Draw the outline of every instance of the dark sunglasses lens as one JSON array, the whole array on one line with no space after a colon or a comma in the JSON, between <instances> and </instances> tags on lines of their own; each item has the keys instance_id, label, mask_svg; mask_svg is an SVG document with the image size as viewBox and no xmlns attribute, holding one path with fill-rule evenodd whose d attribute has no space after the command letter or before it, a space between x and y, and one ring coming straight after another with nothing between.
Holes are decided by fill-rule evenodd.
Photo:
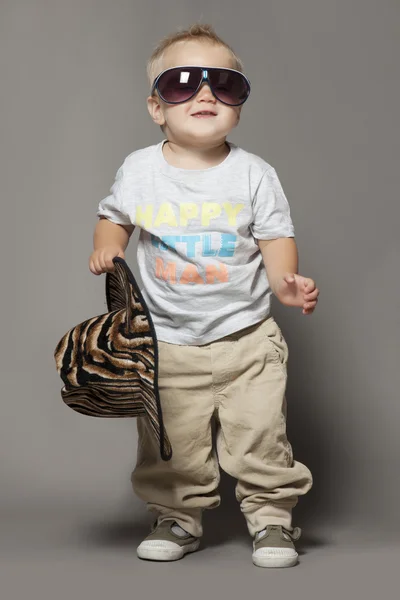
<instances>
[{"instance_id":1,"label":"dark sunglasses lens","mask_svg":"<svg viewBox=\"0 0 400 600\"><path fill-rule=\"evenodd\" d=\"M250 90L247 81L243 75L237 72L216 69L209 72L209 78L214 92L218 99L223 102L230 105L238 105L244 102L249 95Z\"/></svg>"},{"instance_id":2,"label":"dark sunglasses lens","mask_svg":"<svg viewBox=\"0 0 400 600\"><path fill-rule=\"evenodd\" d=\"M158 82L158 90L163 99L167 102L175 103L184 102L190 98L193 95L199 84L202 76L202 71L200 68L184 67L169 70L162 75Z\"/></svg>"}]
</instances>

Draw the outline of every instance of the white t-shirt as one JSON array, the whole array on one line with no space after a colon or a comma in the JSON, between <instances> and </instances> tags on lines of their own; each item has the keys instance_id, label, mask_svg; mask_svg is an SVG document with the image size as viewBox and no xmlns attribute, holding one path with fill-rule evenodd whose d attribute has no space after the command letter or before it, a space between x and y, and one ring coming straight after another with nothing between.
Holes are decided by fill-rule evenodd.
<instances>
[{"instance_id":1,"label":"white t-shirt","mask_svg":"<svg viewBox=\"0 0 400 600\"><path fill-rule=\"evenodd\" d=\"M142 293L152 316L158 340L181 345L203 345L258 322L269 316L271 293L261 253L254 238L266 240L283 237L295 237L289 206L275 169L261 158L229 142L230 152L223 162L214 167L198 170L188 170L172 166L165 159L162 151L163 142L135 151L128 156L117 172L110 194L100 202L97 213L118 224L132 224L141 227L137 257L143 285Z\"/></svg>"}]
</instances>

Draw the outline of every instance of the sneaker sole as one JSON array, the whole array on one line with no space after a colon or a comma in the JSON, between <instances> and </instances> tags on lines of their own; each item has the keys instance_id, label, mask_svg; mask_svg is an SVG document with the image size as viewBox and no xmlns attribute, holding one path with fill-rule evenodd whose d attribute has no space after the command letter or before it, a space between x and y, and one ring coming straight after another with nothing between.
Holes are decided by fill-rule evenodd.
<instances>
[{"instance_id":1,"label":"sneaker sole","mask_svg":"<svg viewBox=\"0 0 400 600\"><path fill-rule=\"evenodd\" d=\"M255 566L267 568L280 568L291 567L296 565L298 561L298 553L292 556L282 557L261 557L253 556L252 559Z\"/></svg>"},{"instance_id":2,"label":"sneaker sole","mask_svg":"<svg viewBox=\"0 0 400 600\"><path fill-rule=\"evenodd\" d=\"M200 544L200 540L197 540L191 544L186 545L176 549L156 548L137 547L137 553L138 557L145 560L158 561L173 561L178 560L188 553L194 552L198 549Z\"/></svg>"}]
</instances>

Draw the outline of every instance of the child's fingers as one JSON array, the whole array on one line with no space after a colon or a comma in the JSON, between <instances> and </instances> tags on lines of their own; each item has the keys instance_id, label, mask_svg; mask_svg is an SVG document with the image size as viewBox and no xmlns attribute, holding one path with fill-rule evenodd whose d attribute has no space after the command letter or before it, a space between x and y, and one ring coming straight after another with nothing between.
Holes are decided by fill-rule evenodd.
<instances>
[{"instance_id":1,"label":"child's fingers","mask_svg":"<svg viewBox=\"0 0 400 600\"><path fill-rule=\"evenodd\" d=\"M308 301L314 300L318 297L319 293L319 291L317 287L316 289L311 292L307 292L304 297L305 300Z\"/></svg>"},{"instance_id":2,"label":"child's fingers","mask_svg":"<svg viewBox=\"0 0 400 600\"><path fill-rule=\"evenodd\" d=\"M315 282L311 279L307 279L304 284L304 288L307 294L311 292L315 289Z\"/></svg>"},{"instance_id":3,"label":"child's fingers","mask_svg":"<svg viewBox=\"0 0 400 600\"><path fill-rule=\"evenodd\" d=\"M102 271L99 260L95 258L95 259L92 260L93 269L94 274L99 275L103 272Z\"/></svg>"},{"instance_id":4,"label":"child's fingers","mask_svg":"<svg viewBox=\"0 0 400 600\"><path fill-rule=\"evenodd\" d=\"M108 257L104 259L104 270L108 272L114 272L115 268L115 266L113 262L113 258L115 257L109 257L108 255Z\"/></svg>"},{"instance_id":5,"label":"child's fingers","mask_svg":"<svg viewBox=\"0 0 400 600\"><path fill-rule=\"evenodd\" d=\"M107 248L102 248L93 252L89 260L89 267L92 273L99 275L103 273L111 272L115 272L115 266L112 260L117 256L124 258L124 252L116 247L105 247Z\"/></svg>"},{"instance_id":6,"label":"child's fingers","mask_svg":"<svg viewBox=\"0 0 400 600\"><path fill-rule=\"evenodd\" d=\"M314 301L312 302L308 302L303 305L303 311L308 311L306 312L312 311L315 309L317 302L318 301Z\"/></svg>"}]
</instances>

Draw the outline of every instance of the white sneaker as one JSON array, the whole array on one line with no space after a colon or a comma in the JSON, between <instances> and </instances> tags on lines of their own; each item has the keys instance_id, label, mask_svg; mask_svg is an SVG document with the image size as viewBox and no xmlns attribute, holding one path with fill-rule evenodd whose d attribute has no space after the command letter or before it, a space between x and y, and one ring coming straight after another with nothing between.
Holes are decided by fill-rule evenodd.
<instances>
[{"instance_id":1,"label":"white sneaker","mask_svg":"<svg viewBox=\"0 0 400 600\"><path fill-rule=\"evenodd\" d=\"M151 532L137 548L137 554L139 558L144 559L158 561L172 561L180 559L187 553L196 551L200 544L200 539L193 536L182 528L176 522L169 520L164 520L158 525L154 525Z\"/></svg>"},{"instance_id":2,"label":"white sneaker","mask_svg":"<svg viewBox=\"0 0 400 600\"><path fill-rule=\"evenodd\" d=\"M253 552L252 556L253 564L260 567L290 567L295 565L298 560L298 555L293 542L299 539L301 534L301 529L297 527L292 532L279 525L268 525L266 528L256 534L253 544Z\"/></svg>"}]
</instances>

